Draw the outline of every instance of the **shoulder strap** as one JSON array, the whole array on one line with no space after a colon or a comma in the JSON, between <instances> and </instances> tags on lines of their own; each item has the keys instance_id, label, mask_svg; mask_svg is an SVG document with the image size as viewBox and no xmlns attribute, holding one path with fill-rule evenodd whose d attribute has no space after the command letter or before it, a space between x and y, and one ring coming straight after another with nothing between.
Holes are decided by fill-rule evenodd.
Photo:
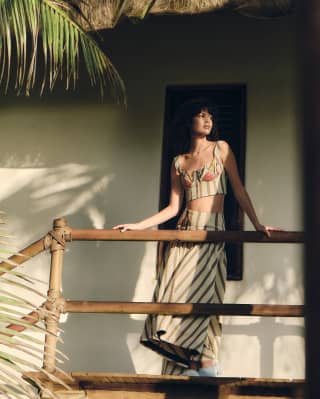
<instances>
[{"instance_id":1,"label":"shoulder strap","mask_svg":"<svg viewBox=\"0 0 320 399\"><path fill-rule=\"evenodd\" d=\"M214 150L214 153L218 160L221 161L220 152L220 148L217 140Z\"/></svg>"}]
</instances>

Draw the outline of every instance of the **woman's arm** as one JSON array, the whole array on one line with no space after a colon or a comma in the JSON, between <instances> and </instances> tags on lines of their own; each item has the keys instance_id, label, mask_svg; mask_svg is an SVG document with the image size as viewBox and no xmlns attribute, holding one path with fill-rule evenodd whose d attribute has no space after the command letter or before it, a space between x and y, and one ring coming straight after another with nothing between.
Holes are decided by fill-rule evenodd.
<instances>
[{"instance_id":1,"label":"woman's arm","mask_svg":"<svg viewBox=\"0 0 320 399\"><path fill-rule=\"evenodd\" d=\"M165 222L178 214L182 203L183 193L183 188L181 184L180 179L173 162L172 161L171 170L171 188L169 205L157 213L148 218L136 223L130 224L122 224L114 226L113 229L120 229L121 233L127 230L139 230L146 229L151 227Z\"/></svg>"},{"instance_id":2,"label":"woman's arm","mask_svg":"<svg viewBox=\"0 0 320 399\"><path fill-rule=\"evenodd\" d=\"M262 225L259 221L248 193L247 192L240 179L236 162L235 157L230 147L227 142L223 141L219 141L219 146L221 150L221 158L228 175L234 194L242 209L248 216L251 222L256 230L265 232L270 237L270 231L278 231L282 229Z\"/></svg>"}]
</instances>

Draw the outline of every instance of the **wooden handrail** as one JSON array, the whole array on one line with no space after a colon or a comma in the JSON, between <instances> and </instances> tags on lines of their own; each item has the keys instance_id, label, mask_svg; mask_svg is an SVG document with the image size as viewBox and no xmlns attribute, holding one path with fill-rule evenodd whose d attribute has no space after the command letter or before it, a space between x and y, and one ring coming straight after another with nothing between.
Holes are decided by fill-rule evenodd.
<instances>
[{"instance_id":1,"label":"wooden handrail","mask_svg":"<svg viewBox=\"0 0 320 399\"><path fill-rule=\"evenodd\" d=\"M116 302L94 301L75 301L67 300L64 305L64 312L73 313L107 313L130 314L154 314L177 315L218 315L241 316L290 317L304 317L304 305L280 305L258 304L217 304L185 303L162 303L140 302Z\"/></svg>"},{"instance_id":2,"label":"wooden handrail","mask_svg":"<svg viewBox=\"0 0 320 399\"><path fill-rule=\"evenodd\" d=\"M193 231L179 230L151 230L127 231L122 233L118 230L80 229L70 229L70 239L74 241L161 241L174 241L197 242L244 242L267 243L304 243L304 232L298 232L276 231L271 232L271 237L267 237L264 233L255 231L217 231L197 230Z\"/></svg>"},{"instance_id":3,"label":"wooden handrail","mask_svg":"<svg viewBox=\"0 0 320 399\"><path fill-rule=\"evenodd\" d=\"M20 251L24 256L15 255L9 258L17 265L12 265L4 261L0 265L8 270L12 269L45 250L51 248L51 267L48 299L43 306L52 312L44 317L47 328L52 334L46 336L45 350L43 367L48 371L54 372L55 368L55 357L58 326L60 313L99 313L144 314L189 315L224 315L235 316L304 317L304 306L300 305L235 304L170 303L116 302L78 301L64 300L61 294L62 260L66 241L173 241L196 242L244 242L267 243L303 243L305 239L303 232L291 232L283 231L271 232L270 238L261 232L251 231L212 231L198 230L194 231L172 230L155 230L127 231L122 233L118 230L80 229L73 229L69 227L66 220L62 218L54 221L53 229L43 238L37 241ZM36 314L32 312L22 319L36 323L37 319ZM25 327L12 324L7 327L12 330L23 331Z\"/></svg>"},{"instance_id":4,"label":"wooden handrail","mask_svg":"<svg viewBox=\"0 0 320 399\"><path fill-rule=\"evenodd\" d=\"M304 307L299 305L261 305L239 304L187 304L159 303L121 302L65 301L64 312L75 313L106 313L147 314L153 313L182 315L193 314L211 315L213 314L239 316L269 316L304 317ZM170 230L155 230L127 231L122 233L118 230L88 229L71 229L65 222L66 230L64 236L65 241L79 240L115 241L175 241L198 242L217 242L221 241L234 242L279 243L304 243L304 232L286 231L272 232L270 238L260 232L252 231L208 231L200 230L192 231ZM22 264L50 247L51 242L46 243L46 239L52 235L50 231L48 235L31 244L19 252L25 256L13 255L9 259L18 265ZM37 322L36 312L25 316L32 324ZM11 323L8 328L19 331L24 331L23 327ZM11 271L15 266L4 261L0 265Z\"/></svg>"}]
</instances>

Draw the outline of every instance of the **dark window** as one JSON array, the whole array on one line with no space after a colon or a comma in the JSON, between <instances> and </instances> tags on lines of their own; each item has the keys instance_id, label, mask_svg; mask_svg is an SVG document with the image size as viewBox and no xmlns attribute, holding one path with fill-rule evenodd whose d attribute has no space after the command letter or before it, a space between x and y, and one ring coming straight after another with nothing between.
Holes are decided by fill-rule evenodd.
<instances>
[{"instance_id":1,"label":"dark window","mask_svg":"<svg viewBox=\"0 0 320 399\"><path fill-rule=\"evenodd\" d=\"M178 86L176 85L168 86L166 90L164 132L162 150L161 180L159 208L161 209L168 204L170 191L170 171L171 163L174 155L175 141L175 136L170 127L176 110L181 104L190 99L200 97L205 97L209 99L218 106L219 112L218 131L219 129L219 139L227 141L231 147L236 157L239 170L240 178L244 183L245 165L246 114L246 86L243 84L216 84L212 85L198 85ZM243 213L234 197L229 181L228 184L228 193L225 200L225 217L227 230L243 230ZM242 279L242 263L243 245L227 243L226 247L228 262L228 279L233 280L238 280ZM163 229L174 229L177 219L166 222L159 227ZM159 246L159 256L158 261L160 261L164 248L163 244Z\"/></svg>"}]
</instances>

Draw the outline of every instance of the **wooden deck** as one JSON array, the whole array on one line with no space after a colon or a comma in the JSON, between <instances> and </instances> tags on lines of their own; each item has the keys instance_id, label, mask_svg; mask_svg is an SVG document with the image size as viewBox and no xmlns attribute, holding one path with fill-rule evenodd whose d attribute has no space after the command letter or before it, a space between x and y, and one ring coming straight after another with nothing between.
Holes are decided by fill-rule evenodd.
<instances>
[{"instance_id":1,"label":"wooden deck","mask_svg":"<svg viewBox=\"0 0 320 399\"><path fill-rule=\"evenodd\" d=\"M50 383L45 376L38 373L27 373L26 378L35 377L43 382L47 382L59 398L64 399L68 398L77 399L194 399L256 399L260 398L277 399L304 399L304 380L266 379L242 378L233 378L225 377L213 378L178 376L139 375L112 373L95 373L73 372L68 377L57 374L63 381L69 385L70 391L56 384ZM44 393L43 398L48 397Z\"/></svg>"}]
</instances>

